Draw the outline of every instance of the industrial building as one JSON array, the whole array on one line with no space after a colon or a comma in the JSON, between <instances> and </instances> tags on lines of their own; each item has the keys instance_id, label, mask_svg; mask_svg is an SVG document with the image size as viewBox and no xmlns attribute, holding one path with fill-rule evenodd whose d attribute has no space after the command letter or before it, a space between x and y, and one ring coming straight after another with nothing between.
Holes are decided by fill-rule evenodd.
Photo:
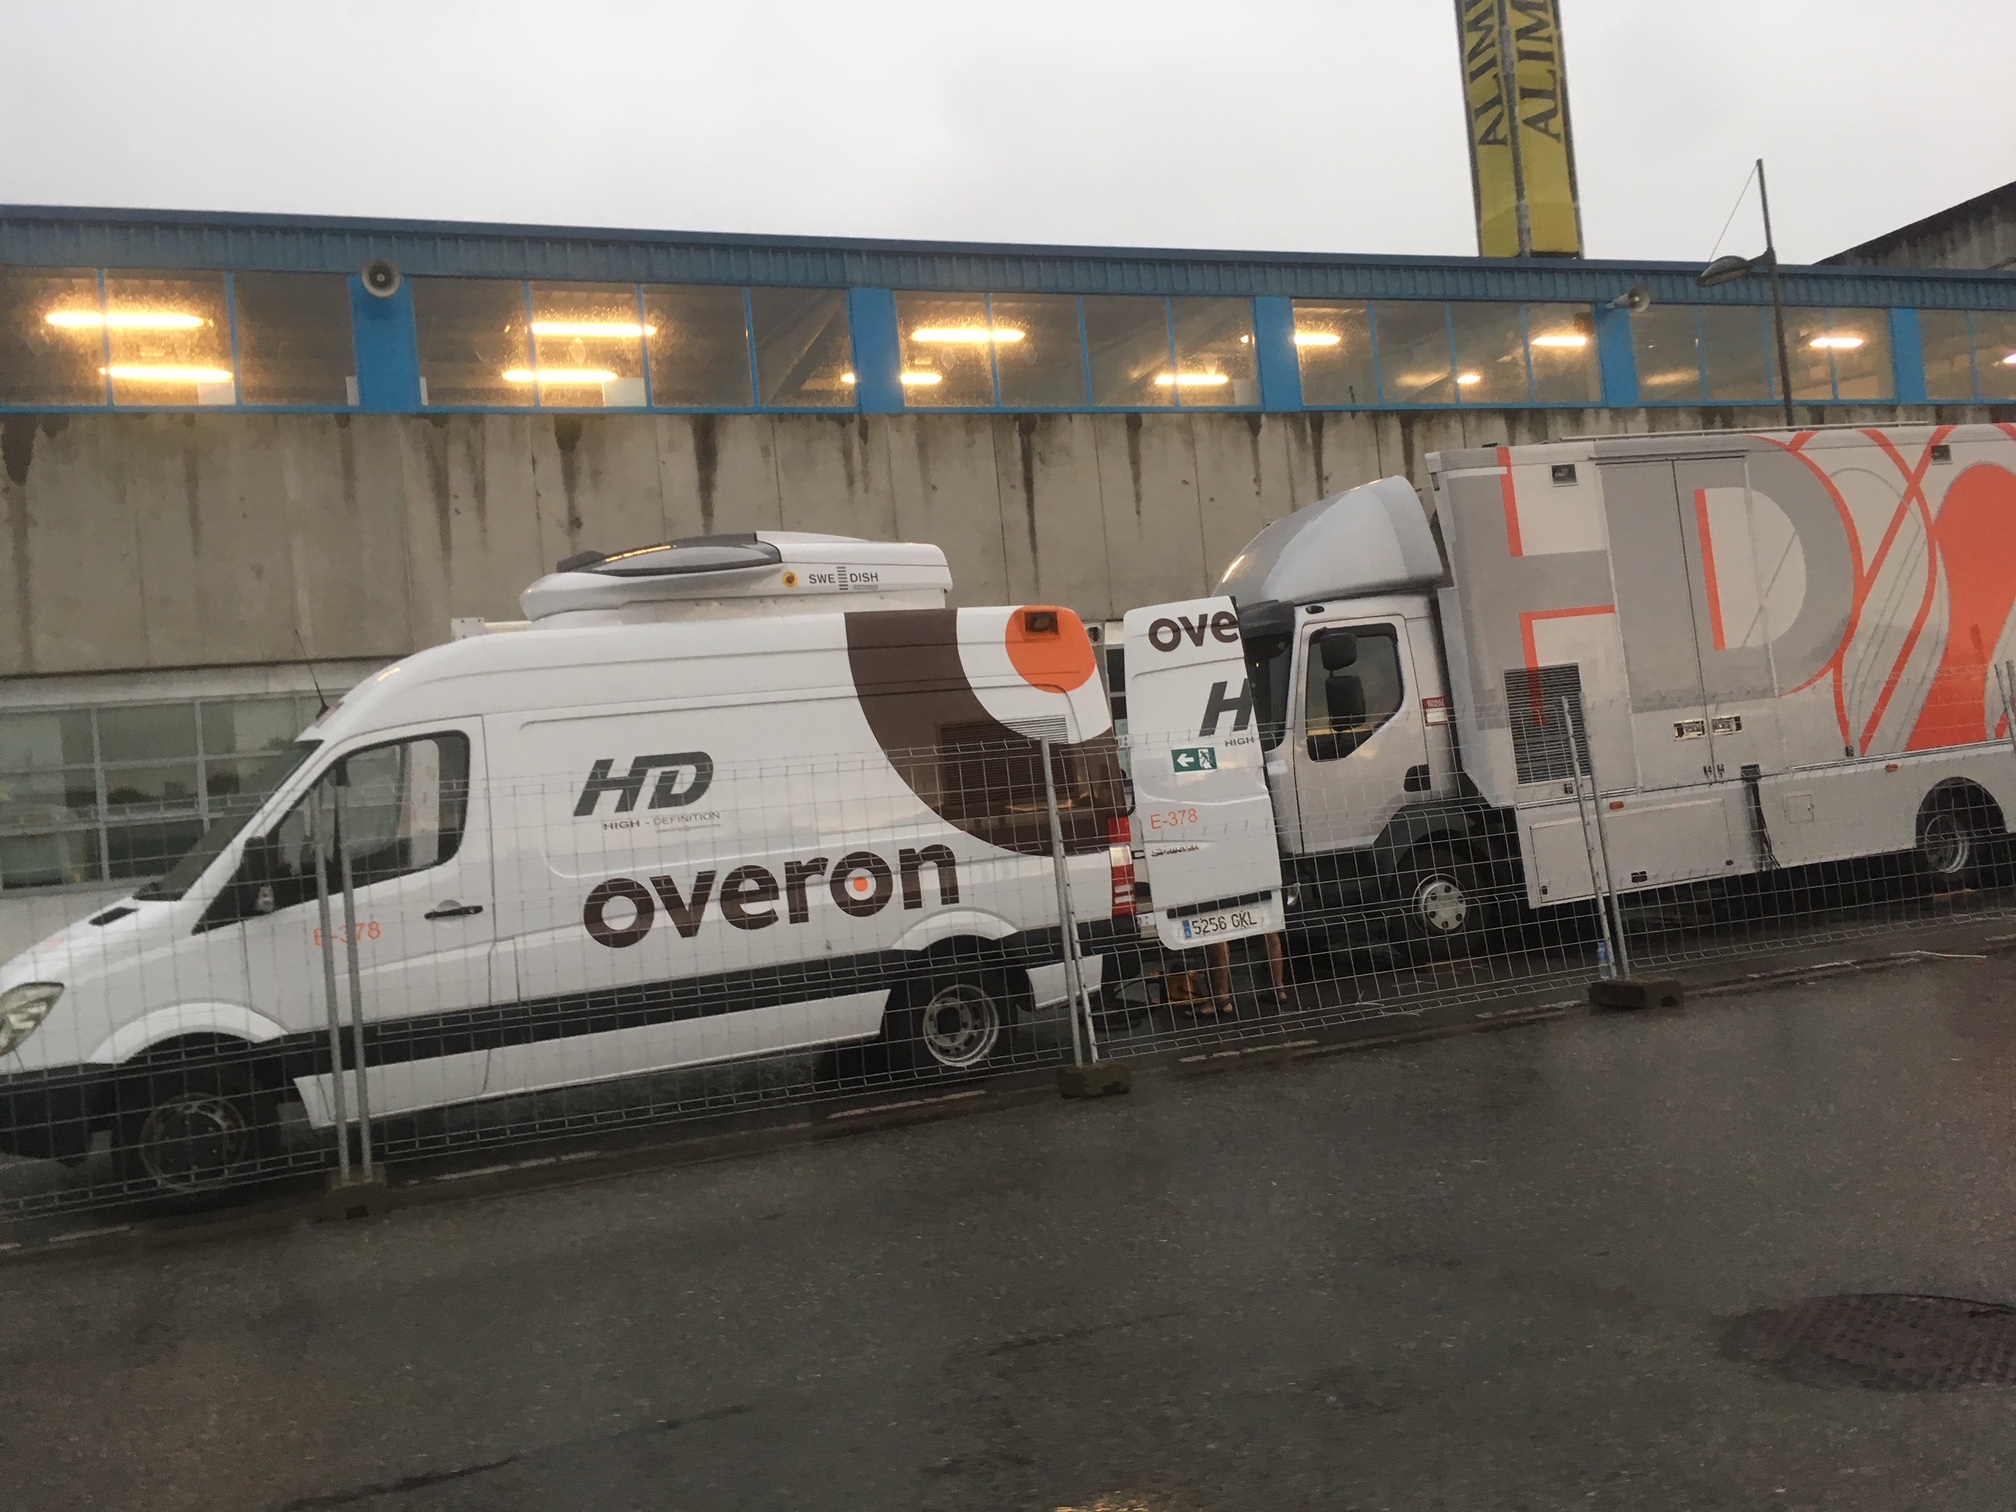
<instances>
[{"instance_id":1,"label":"industrial building","mask_svg":"<svg viewBox=\"0 0 2016 1512\"><path fill-rule=\"evenodd\" d=\"M564 555L702 533L773 527L935 541L948 552L961 602L1056 601L1093 621L1206 588L1260 525L1326 493L1395 472L1422 483L1432 450L1605 432L1777 426L1781 412L1765 279L1698 289L1693 264L989 246L216 214L13 208L0 210L0 585L0 890L71 913L183 848L237 792L249 765L369 668L448 637L455 617L515 618L518 591ZM1824 264L1782 270L1799 423L2016 418L2016 273ZM1638 315L1612 305L1636 284L1653 299Z\"/></svg>"}]
</instances>

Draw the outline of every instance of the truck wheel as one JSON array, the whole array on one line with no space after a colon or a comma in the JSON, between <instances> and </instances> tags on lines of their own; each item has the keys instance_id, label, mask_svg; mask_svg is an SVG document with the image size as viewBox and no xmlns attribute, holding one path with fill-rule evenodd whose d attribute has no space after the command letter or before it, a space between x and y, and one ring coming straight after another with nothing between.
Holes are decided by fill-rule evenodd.
<instances>
[{"instance_id":1,"label":"truck wheel","mask_svg":"<svg viewBox=\"0 0 2016 1512\"><path fill-rule=\"evenodd\" d=\"M270 1099L260 1098L247 1071L241 1066L199 1067L181 1066L121 1084L122 1107L112 1133L116 1174L137 1194L188 1198L210 1194L254 1175L272 1130Z\"/></svg>"},{"instance_id":2,"label":"truck wheel","mask_svg":"<svg viewBox=\"0 0 2016 1512\"><path fill-rule=\"evenodd\" d=\"M1400 877L1404 891L1400 901L1405 935L1417 952L1433 960L1471 953L1482 948L1488 935L1490 900L1484 896L1482 875L1468 852L1451 845L1430 845L1410 852Z\"/></svg>"},{"instance_id":3,"label":"truck wheel","mask_svg":"<svg viewBox=\"0 0 2016 1512\"><path fill-rule=\"evenodd\" d=\"M904 988L890 1008L884 1031L895 1067L950 1075L980 1069L998 1049L1006 1031L1008 994L1006 983L995 973L967 971L921 978Z\"/></svg>"},{"instance_id":4,"label":"truck wheel","mask_svg":"<svg viewBox=\"0 0 2016 1512\"><path fill-rule=\"evenodd\" d=\"M1937 891L1969 887L1979 879L1988 861L1987 835L1994 826L1978 799L1972 802L1964 791L1933 793L1919 815L1914 858L1918 869Z\"/></svg>"}]
</instances>

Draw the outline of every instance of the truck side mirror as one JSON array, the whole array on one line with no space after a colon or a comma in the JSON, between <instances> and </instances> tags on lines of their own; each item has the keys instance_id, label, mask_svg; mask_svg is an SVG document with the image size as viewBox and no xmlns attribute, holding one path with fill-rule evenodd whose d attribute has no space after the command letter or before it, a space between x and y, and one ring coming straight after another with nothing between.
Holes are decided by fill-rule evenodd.
<instances>
[{"instance_id":1,"label":"truck side mirror","mask_svg":"<svg viewBox=\"0 0 2016 1512\"><path fill-rule=\"evenodd\" d=\"M1354 665L1358 655L1358 646L1356 636L1348 632L1332 632L1321 637L1318 643L1322 665L1326 672L1334 673Z\"/></svg>"},{"instance_id":2,"label":"truck side mirror","mask_svg":"<svg viewBox=\"0 0 2016 1512\"><path fill-rule=\"evenodd\" d=\"M1355 674L1333 671L1325 678L1325 710L1334 729L1349 729L1362 725L1366 717L1366 707L1362 680Z\"/></svg>"}]
</instances>

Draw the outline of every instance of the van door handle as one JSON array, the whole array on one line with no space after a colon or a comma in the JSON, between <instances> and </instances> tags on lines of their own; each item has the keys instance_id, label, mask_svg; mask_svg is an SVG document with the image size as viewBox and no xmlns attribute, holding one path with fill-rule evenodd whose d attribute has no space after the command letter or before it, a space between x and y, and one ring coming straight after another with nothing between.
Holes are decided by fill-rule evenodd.
<instances>
[{"instance_id":1,"label":"van door handle","mask_svg":"<svg viewBox=\"0 0 2016 1512\"><path fill-rule=\"evenodd\" d=\"M451 899L444 902L425 914L424 918L430 921L434 921L458 918L482 914L483 905L462 905Z\"/></svg>"}]
</instances>

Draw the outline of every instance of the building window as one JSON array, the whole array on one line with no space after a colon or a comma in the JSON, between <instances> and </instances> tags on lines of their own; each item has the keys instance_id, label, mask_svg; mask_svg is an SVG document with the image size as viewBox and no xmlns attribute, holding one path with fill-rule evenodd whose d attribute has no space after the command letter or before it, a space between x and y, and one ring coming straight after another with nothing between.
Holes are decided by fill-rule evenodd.
<instances>
[{"instance_id":1,"label":"building window","mask_svg":"<svg viewBox=\"0 0 2016 1512\"><path fill-rule=\"evenodd\" d=\"M1680 305L1657 305L1630 318L1639 399L1644 402L1671 402L1699 404L1705 396L1695 307Z\"/></svg>"},{"instance_id":2,"label":"building window","mask_svg":"<svg viewBox=\"0 0 2016 1512\"><path fill-rule=\"evenodd\" d=\"M1241 298L1175 298L1169 302L1176 363L1166 378L1176 391L1178 405L1195 407L1252 406L1259 401L1251 299ZM1166 375L1157 374L1158 386Z\"/></svg>"},{"instance_id":3,"label":"building window","mask_svg":"<svg viewBox=\"0 0 2016 1512\"><path fill-rule=\"evenodd\" d=\"M754 403L745 290L738 286L678 286L648 285L642 290L652 404L659 406L729 408L747 408Z\"/></svg>"},{"instance_id":4,"label":"building window","mask_svg":"<svg viewBox=\"0 0 2016 1512\"><path fill-rule=\"evenodd\" d=\"M1167 300L1159 296L1086 296L1082 302L1092 405L1107 407L1143 408L1175 405L1176 393L1174 383L1158 384L1157 378L1173 371L1174 356L1170 337Z\"/></svg>"},{"instance_id":5,"label":"building window","mask_svg":"<svg viewBox=\"0 0 2016 1512\"><path fill-rule=\"evenodd\" d=\"M777 407L841 407L854 405L854 372L844 291L777 288L759 288L750 290L750 310L760 403Z\"/></svg>"},{"instance_id":6,"label":"building window","mask_svg":"<svg viewBox=\"0 0 2016 1512\"><path fill-rule=\"evenodd\" d=\"M0 890L158 876L214 822L241 813L253 774L314 719L320 704L311 694L249 699L219 699L0 714Z\"/></svg>"},{"instance_id":7,"label":"building window","mask_svg":"<svg viewBox=\"0 0 2016 1512\"><path fill-rule=\"evenodd\" d=\"M1927 397L1933 400L1972 400L1976 393L1969 314L1963 311L1929 310L1919 312L1920 339Z\"/></svg>"},{"instance_id":8,"label":"building window","mask_svg":"<svg viewBox=\"0 0 2016 1512\"><path fill-rule=\"evenodd\" d=\"M133 406L233 404L237 399L231 330L224 274L159 274L106 272L102 332L106 361L102 370L110 379L113 403ZM88 328L76 328L87 343L92 335Z\"/></svg>"},{"instance_id":9,"label":"building window","mask_svg":"<svg viewBox=\"0 0 2016 1512\"><path fill-rule=\"evenodd\" d=\"M1639 400L1646 403L1763 402L1774 396L1768 340L1768 311L1755 306L1708 306L1660 305L1631 318Z\"/></svg>"},{"instance_id":10,"label":"building window","mask_svg":"<svg viewBox=\"0 0 2016 1512\"><path fill-rule=\"evenodd\" d=\"M1528 304L1523 312L1534 402L1545 404L1585 405L1599 403L1602 397L1600 369L1595 338L1595 315L1588 305Z\"/></svg>"},{"instance_id":11,"label":"building window","mask_svg":"<svg viewBox=\"0 0 2016 1512\"><path fill-rule=\"evenodd\" d=\"M236 273L230 279L236 326L241 395L245 403L284 405L355 405L356 385L348 279L342 274Z\"/></svg>"},{"instance_id":12,"label":"building window","mask_svg":"<svg viewBox=\"0 0 2016 1512\"><path fill-rule=\"evenodd\" d=\"M1000 404L1010 408L1082 407L1089 401L1078 297L1067 295L996 295L989 296L990 319L1001 330L1014 329L1024 333L1019 341L996 343L994 353Z\"/></svg>"},{"instance_id":13,"label":"building window","mask_svg":"<svg viewBox=\"0 0 2016 1512\"><path fill-rule=\"evenodd\" d=\"M998 348L1024 345L1030 334L1024 326L993 320L985 295L942 295L898 292L895 297L901 362L900 378L906 407L992 407L996 401L995 359Z\"/></svg>"},{"instance_id":14,"label":"building window","mask_svg":"<svg viewBox=\"0 0 2016 1512\"><path fill-rule=\"evenodd\" d=\"M1381 302L1373 307L1375 341L1377 345L1382 401L1388 405L1454 404L1457 392L1452 367L1449 318L1442 302Z\"/></svg>"},{"instance_id":15,"label":"building window","mask_svg":"<svg viewBox=\"0 0 2016 1512\"><path fill-rule=\"evenodd\" d=\"M1458 401L1469 404L1522 404L1529 401L1531 392L1520 306L1459 302L1450 306Z\"/></svg>"},{"instance_id":16,"label":"building window","mask_svg":"<svg viewBox=\"0 0 2016 1512\"><path fill-rule=\"evenodd\" d=\"M1895 393L1886 310L1786 308L1785 313L1787 352L1792 372L1791 393L1795 400L1813 401L1890 399Z\"/></svg>"},{"instance_id":17,"label":"building window","mask_svg":"<svg viewBox=\"0 0 2016 1512\"><path fill-rule=\"evenodd\" d=\"M2002 402L2016 400L2016 312L1973 312L1969 317L1978 397L1984 400Z\"/></svg>"},{"instance_id":18,"label":"building window","mask_svg":"<svg viewBox=\"0 0 2016 1512\"><path fill-rule=\"evenodd\" d=\"M1928 310L1919 312L1920 339L1923 352L1927 397L1934 400L1964 400L2007 401L2016 398L2016 313Z\"/></svg>"},{"instance_id":19,"label":"building window","mask_svg":"<svg viewBox=\"0 0 2016 1512\"><path fill-rule=\"evenodd\" d=\"M1377 369L1374 358L1370 309L1368 305L1297 299L1293 305L1294 338L1305 405L1312 407L1371 405L1378 403Z\"/></svg>"},{"instance_id":20,"label":"building window","mask_svg":"<svg viewBox=\"0 0 2016 1512\"><path fill-rule=\"evenodd\" d=\"M423 403L436 406L528 406L536 401L525 285L518 281L415 277L412 286Z\"/></svg>"},{"instance_id":21,"label":"building window","mask_svg":"<svg viewBox=\"0 0 2016 1512\"><path fill-rule=\"evenodd\" d=\"M1771 318L1769 309L1756 306L1699 306L1696 311L1707 400L1711 402L1765 401L1774 397Z\"/></svg>"},{"instance_id":22,"label":"building window","mask_svg":"<svg viewBox=\"0 0 2016 1512\"><path fill-rule=\"evenodd\" d=\"M96 271L87 269L0 269L0 404L103 404L106 397L104 337L100 291Z\"/></svg>"},{"instance_id":23,"label":"building window","mask_svg":"<svg viewBox=\"0 0 2016 1512\"><path fill-rule=\"evenodd\" d=\"M643 407L647 402L644 347L648 326L634 285L582 285L533 282L529 287L533 352L533 387L541 407Z\"/></svg>"}]
</instances>

